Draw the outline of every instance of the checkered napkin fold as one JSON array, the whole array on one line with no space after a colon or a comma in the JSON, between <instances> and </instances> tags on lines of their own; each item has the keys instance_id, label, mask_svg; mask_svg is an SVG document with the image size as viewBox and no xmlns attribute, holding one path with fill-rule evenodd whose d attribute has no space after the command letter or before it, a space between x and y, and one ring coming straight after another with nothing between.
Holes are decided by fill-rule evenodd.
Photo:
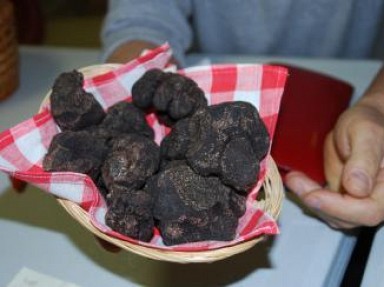
<instances>
[{"instance_id":1,"label":"checkered napkin fold","mask_svg":"<svg viewBox=\"0 0 384 287\"><path fill-rule=\"evenodd\" d=\"M87 211L92 222L99 230L115 237L140 245L163 249L180 250L208 250L231 245L266 234L275 234L279 232L277 224L273 218L253 204L258 191L262 185L266 172L266 159L261 164L260 180L250 194L247 200L247 210L244 216L240 218L236 238L230 242L220 242L216 241L189 243L176 246L164 246L158 230L150 242L137 241L112 231L105 223L106 204L91 179L87 175L70 172L45 172L42 167L42 161L53 136L59 132L50 112L49 101L42 105L40 112L31 118L5 131L0 134L0 170L18 179L28 182L57 197L75 202ZM250 64L226 64L224 65L211 65L188 68L177 72L193 79L204 91L210 105L228 101L246 101L252 103L258 110L272 138L274 132L287 73L285 68L274 66ZM156 68L165 69L168 65L172 52L168 44L164 44L131 61L108 72L94 76L86 78L84 82L84 87L88 92L92 93L105 109L119 101L131 99L131 86L147 69ZM160 124L154 114L149 114L146 119L155 132L155 140L158 144L169 130Z\"/></svg>"}]
</instances>

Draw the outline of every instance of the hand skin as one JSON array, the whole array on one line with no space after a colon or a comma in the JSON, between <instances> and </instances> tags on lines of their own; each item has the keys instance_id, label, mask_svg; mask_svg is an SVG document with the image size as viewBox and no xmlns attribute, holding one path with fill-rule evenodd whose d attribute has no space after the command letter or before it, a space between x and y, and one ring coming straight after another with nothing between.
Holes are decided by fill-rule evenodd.
<instances>
[{"instance_id":1,"label":"hand skin","mask_svg":"<svg viewBox=\"0 0 384 287\"><path fill-rule=\"evenodd\" d=\"M148 49L152 49L156 47L156 45L143 41L130 41L132 42L127 42L121 45L115 49L107 59L106 62L109 63L120 63L122 64L134 59L135 58L139 56L143 51Z\"/></svg>"},{"instance_id":2,"label":"hand skin","mask_svg":"<svg viewBox=\"0 0 384 287\"><path fill-rule=\"evenodd\" d=\"M364 95L355 105L344 112L339 118L334 128L327 136L324 147L324 165L326 178L328 183L327 187L321 186L299 171L292 171L285 176L285 185L306 205L333 228L340 229L348 229L363 226L375 226L384 221L384 68L382 68Z\"/></svg>"},{"instance_id":3,"label":"hand skin","mask_svg":"<svg viewBox=\"0 0 384 287\"><path fill-rule=\"evenodd\" d=\"M142 41L131 41L125 43L121 45L113 52L111 54L106 60L107 63L118 63L123 64L140 56L143 51L153 49L157 47L157 45L148 42ZM173 57L170 61L170 63L174 64L178 66L179 66L177 62Z\"/></svg>"}]
</instances>

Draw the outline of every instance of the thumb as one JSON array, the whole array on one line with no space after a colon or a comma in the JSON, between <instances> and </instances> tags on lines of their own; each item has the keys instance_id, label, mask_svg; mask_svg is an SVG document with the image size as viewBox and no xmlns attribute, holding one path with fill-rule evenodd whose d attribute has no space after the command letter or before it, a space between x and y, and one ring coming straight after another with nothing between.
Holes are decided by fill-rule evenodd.
<instances>
[{"instance_id":1,"label":"thumb","mask_svg":"<svg viewBox=\"0 0 384 287\"><path fill-rule=\"evenodd\" d=\"M367 128L357 134L351 136L351 153L346 162L342 177L342 183L347 193L356 197L366 197L371 193L375 179L380 167L384 154L382 142L384 140L377 134Z\"/></svg>"}]
</instances>

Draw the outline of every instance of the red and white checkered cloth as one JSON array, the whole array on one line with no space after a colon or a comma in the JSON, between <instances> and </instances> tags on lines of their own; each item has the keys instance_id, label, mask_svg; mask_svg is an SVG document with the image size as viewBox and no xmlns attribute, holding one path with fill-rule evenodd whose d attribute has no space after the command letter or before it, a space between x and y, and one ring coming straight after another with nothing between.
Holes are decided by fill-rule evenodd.
<instances>
[{"instance_id":1,"label":"red and white checkered cloth","mask_svg":"<svg viewBox=\"0 0 384 287\"><path fill-rule=\"evenodd\" d=\"M106 212L106 205L92 181L87 175L70 172L45 172L42 168L42 161L52 138L59 130L50 113L49 102L42 106L41 112L29 119L0 134L0 169L14 177L34 185L58 197L70 200L80 205L89 215L93 224L103 232L121 239L141 245L164 249L191 251L212 249L235 244L265 234L275 234L279 232L277 224L273 218L261 210L255 207L254 200L266 174L266 161L262 162L259 182L251 193L247 201L247 212L239 221L237 237L232 242L223 242L213 241L192 243L169 247L163 245L159 232L155 230L155 235L149 243L137 241L117 233L105 225L104 217ZM209 105L227 101L246 101L252 103L257 108L272 138L273 137L281 99L288 71L284 67L249 64L232 65L214 65L195 67L177 71L193 79L205 92ZM165 44L142 56L109 72L87 78L84 83L84 88L93 94L105 109L119 101L131 99L131 85L147 70L153 68L165 69L172 55L169 45ZM160 124L154 114L150 114L147 118L148 122L155 131L155 140L158 144L169 130Z\"/></svg>"}]
</instances>

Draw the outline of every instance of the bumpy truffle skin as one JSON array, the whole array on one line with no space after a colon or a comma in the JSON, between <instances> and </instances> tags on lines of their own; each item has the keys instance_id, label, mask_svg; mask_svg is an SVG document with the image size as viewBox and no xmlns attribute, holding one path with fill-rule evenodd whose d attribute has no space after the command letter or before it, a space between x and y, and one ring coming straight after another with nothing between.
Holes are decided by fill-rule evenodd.
<instances>
[{"instance_id":1,"label":"bumpy truffle skin","mask_svg":"<svg viewBox=\"0 0 384 287\"><path fill-rule=\"evenodd\" d=\"M212 124L214 129L220 132L220 137L224 139L224 138L240 136L246 135L249 139L258 159L262 159L267 153L269 148L270 142L269 134L256 108L250 103L240 101L228 102L208 107L213 120Z\"/></svg>"},{"instance_id":2,"label":"bumpy truffle skin","mask_svg":"<svg viewBox=\"0 0 384 287\"><path fill-rule=\"evenodd\" d=\"M212 208L202 212L187 216L182 215L176 219L164 220L159 223L159 229L165 245L171 245L202 241L218 240L219 241L230 241L234 239L236 235L236 230L238 223L238 219L234 213L230 210L222 207L222 205L218 204Z\"/></svg>"},{"instance_id":3,"label":"bumpy truffle skin","mask_svg":"<svg viewBox=\"0 0 384 287\"><path fill-rule=\"evenodd\" d=\"M167 113L172 119L177 120L189 116L201 107L207 106L207 101L203 92L194 81L184 76L177 74L169 74L171 75L165 78L156 90L153 99L153 104L156 110Z\"/></svg>"},{"instance_id":4,"label":"bumpy truffle skin","mask_svg":"<svg viewBox=\"0 0 384 287\"><path fill-rule=\"evenodd\" d=\"M105 116L105 113L101 106L93 96L92 94L86 92L82 87L83 81L83 75L75 70L75 71L63 73L56 79L52 89L52 92L50 96L52 116L57 124L63 131L69 130L76 131L90 126L99 124Z\"/></svg>"},{"instance_id":5,"label":"bumpy truffle skin","mask_svg":"<svg viewBox=\"0 0 384 287\"><path fill-rule=\"evenodd\" d=\"M172 161L161 170L157 175L152 178L152 182L147 187L149 192L156 195L153 210L154 217L159 221L159 227L165 244L169 245L202 240L231 240L234 238L239 216L241 216L245 210L245 196L243 201L239 200L240 195L234 194L234 190L224 184L216 177L204 177L195 173L184 161Z\"/></svg>"},{"instance_id":6,"label":"bumpy truffle skin","mask_svg":"<svg viewBox=\"0 0 384 287\"><path fill-rule=\"evenodd\" d=\"M163 123L171 127L176 121L191 115L197 110L202 107L207 107L207 102L204 93L197 85L194 81L185 76L173 73L165 73L158 69L153 69L146 72L132 87L132 96L133 102L137 107L144 108L148 108L153 107L159 115Z\"/></svg>"},{"instance_id":7,"label":"bumpy truffle skin","mask_svg":"<svg viewBox=\"0 0 384 287\"><path fill-rule=\"evenodd\" d=\"M154 94L164 77L165 73L159 69L151 69L146 72L141 78L136 81L132 87L132 99L134 104L138 107L144 109L149 108L152 104Z\"/></svg>"},{"instance_id":8,"label":"bumpy truffle skin","mask_svg":"<svg viewBox=\"0 0 384 287\"><path fill-rule=\"evenodd\" d=\"M226 145L220 159L220 177L222 182L233 187L238 190L249 190L257 182L258 178L260 160L255 153L250 141L245 137L238 137L230 140Z\"/></svg>"},{"instance_id":9,"label":"bumpy truffle skin","mask_svg":"<svg viewBox=\"0 0 384 287\"><path fill-rule=\"evenodd\" d=\"M147 137L153 140L154 136L154 132L153 131L146 121L144 112L135 106L131 103L125 102L120 102L108 108L107 114L100 126L107 129L120 133L136 133Z\"/></svg>"},{"instance_id":10,"label":"bumpy truffle skin","mask_svg":"<svg viewBox=\"0 0 384 287\"><path fill-rule=\"evenodd\" d=\"M137 191L125 189L118 192L114 192L115 196L112 201L105 216L106 224L115 231L122 234L138 240L147 242L151 239L153 235L154 221L152 213L152 205L153 201L152 196L143 190L139 190Z\"/></svg>"},{"instance_id":11,"label":"bumpy truffle skin","mask_svg":"<svg viewBox=\"0 0 384 287\"><path fill-rule=\"evenodd\" d=\"M190 120L190 118L186 118L178 121L176 123L173 127L170 133L165 137L163 139L160 146L161 152L162 157L168 160L180 160L185 159L186 154L192 142L198 134L198 126L199 122L194 120Z\"/></svg>"},{"instance_id":12,"label":"bumpy truffle skin","mask_svg":"<svg viewBox=\"0 0 384 287\"><path fill-rule=\"evenodd\" d=\"M102 173L103 179L107 187L111 189L114 185L118 185L133 189L140 189L145 183L146 179L156 172L158 170L160 159L160 153L159 148L154 141L142 136L135 134L127 134L112 140L112 147L102 167Z\"/></svg>"},{"instance_id":13,"label":"bumpy truffle skin","mask_svg":"<svg viewBox=\"0 0 384 287\"><path fill-rule=\"evenodd\" d=\"M43 160L43 167L45 171L69 171L87 174L94 180L98 177L100 167L106 156L108 150L104 140L90 135L87 131L78 131L74 132L70 131L59 133L54 136L49 147L48 151Z\"/></svg>"},{"instance_id":14,"label":"bumpy truffle skin","mask_svg":"<svg viewBox=\"0 0 384 287\"><path fill-rule=\"evenodd\" d=\"M186 158L190 166L198 173L204 175L218 175L224 183L229 185L240 191L248 190L257 182L260 162L267 152L269 147L269 135L265 126L260 118L256 109L251 104L243 102L230 102L216 105L197 111L194 116L189 119L196 122L199 118L198 131L194 138L189 144L186 154ZM176 143L181 141L180 137L173 140Z\"/></svg>"}]
</instances>

